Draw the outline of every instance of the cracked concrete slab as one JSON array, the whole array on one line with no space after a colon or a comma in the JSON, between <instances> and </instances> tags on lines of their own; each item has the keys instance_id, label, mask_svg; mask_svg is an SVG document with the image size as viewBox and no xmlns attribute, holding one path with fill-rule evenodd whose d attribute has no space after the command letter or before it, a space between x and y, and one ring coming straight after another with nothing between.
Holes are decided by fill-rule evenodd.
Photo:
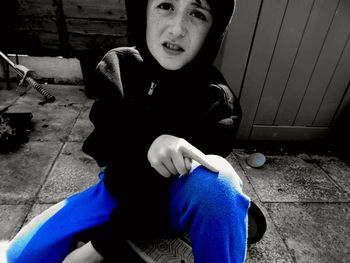
<instances>
[{"instance_id":1,"label":"cracked concrete slab","mask_svg":"<svg viewBox=\"0 0 350 263\"><path fill-rule=\"evenodd\" d=\"M0 241L7 241L11 239L19 230L22 225L25 218L29 210L29 205L0 205L0 211L1 209L0 218Z\"/></svg>"},{"instance_id":2,"label":"cracked concrete slab","mask_svg":"<svg viewBox=\"0 0 350 263\"><path fill-rule=\"evenodd\" d=\"M246 263L293 263L292 255L291 257L288 249L284 243L276 229L274 224L269 215L265 207L262 203L255 201L265 215L267 225L266 232L263 237L258 243L250 245L248 249Z\"/></svg>"},{"instance_id":3,"label":"cracked concrete slab","mask_svg":"<svg viewBox=\"0 0 350 263\"><path fill-rule=\"evenodd\" d=\"M293 261L291 256L287 248L283 242L277 231L266 210L263 203L261 203L249 180L246 175L244 170L240 167L239 159L235 156L241 153L241 150L235 148L230 155L226 157L226 158L234 168L237 173L243 181L243 192L251 198L251 200L255 202L263 212L266 218L267 228L266 232L262 240L255 244L253 244L248 248L246 263L292 263Z\"/></svg>"},{"instance_id":4,"label":"cracked concrete slab","mask_svg":"<svg viewBox=\"0 0 350 263\"><path fill-rule=\"evenodd\" d=\"M4 110L8 107L16 102L19 97L19 94L14 91L16 90L12 90L13 89L9 90L1 90L0 105L0 112Z\"/></svg>"},{"instance_id":5,"label":"cracked concrete slab","mask_svg":"<svg viewBox=\"0 0 350 263\"><path fill-rule=\"evenodd\" d=\"M252 168L245 161L248 155L245 153L239 153L239 158L241 165L246 173L256 192L262 202L345 202L350 201L349 197L346 192L338 188L322 169L304 160L307 157L275 155L270 155L266 156L266 162L264 166L260 168Z\"/></svg>"},{"instance_id":6,"label":"cracked concrete slab","mask_svg":"<svg viewBox=\"0 0 350 263\"><path fill-rule=\"evenodd\" d=\"M71 143L66 143L52 170L38 196L39 202L44 203L50 203L57 202L80 191L84 190L98 181L98 174L100 170L95 161L90 157L81 151L81 143L69 142Z\"/></svg>"},{"instance_id":7,"label":"cracked concrete slab","mask_svg":"<svg viewBox=\"0 0 350 263\"><path fill-rule=\"evenodd\" d=\"M339 187L343 189L349 194L350 194L350 164L346 163L342 161L337 157L335 156L315 155L311 155L312 160L326 172L335 182Z\"/></svg>"},{"instance_id":8,"label":"cracked concrete slab","mask_svg":"<svg viewBox=\"0 0 350 263\"><path fill-rule=\"evenodd\" d=\"M93 130L93 125L89 119L89 114L91 109L91 105L92 101L90 101L84 105L74 126L70 135L69 136L68 141L83 142Z\"/></svg>"},{"instance_id":9,"label":"cracked concrete slab","mask_svg":"<svg viewBox=\"0 0 350 263\"><path fill-rule=\"evenodd\" d=\"M350 209L348 203L341 203L337 204L325 203L273 203L266 204L270 215L277 227L278 231L294 257L297 263L327 263L331 262L338 263L344 263L349 262L350 248L350 244L349 240L350 232L349 224L350 220Z\"/></svg>"},{"instance_id":10,"label":"cracked concrete slab","mask_svg":"<svg viewBox=\"0 0 350 263\"><path fill-rule=\"evenodd\" d=\"M42 103L41 95L32 90L24 96L19 98L16 103L12 106L8 112L30 112L33 114L32 125L33 125L31 133L29 135L31 141L66 141L70 133L83 106L87 99L81 95L82 91L80 86L63 86L58 89L55 89L49 85L44 86L56 96L56 101L52 103Z\"/></svg>"},{"instance_id":11,"label":"cracked concrete slab","mask_svg":"<svg viewBox=\"0 0 350 263\"><path fill-rule=\"evenodd\" d=\"M29 142L18 151L10 154L0 154L0 203L13 204L28 201L33 199L41 187L45 180L47 175L57 156L62 144L58 142Z\"/></svg>"}]
</instances>

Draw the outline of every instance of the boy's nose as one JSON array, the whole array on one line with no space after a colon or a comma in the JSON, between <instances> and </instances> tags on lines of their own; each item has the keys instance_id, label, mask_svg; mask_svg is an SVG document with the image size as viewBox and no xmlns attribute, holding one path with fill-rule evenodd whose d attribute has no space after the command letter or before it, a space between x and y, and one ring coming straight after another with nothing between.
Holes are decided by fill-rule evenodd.
<instances>
[{"instance_id":1,"label":"boy's nose","mask_svg":"<svg viewBox=\"0 0 350 263\"><path fill-rule=\"evenodd\" d=\"M177 15L173 17L173 18L170 22L170 29L169 31L173 38L174 37L184 37L186 33L187 29L187 22L185 17L180 15Z\"/></svg>"}]
</instances>

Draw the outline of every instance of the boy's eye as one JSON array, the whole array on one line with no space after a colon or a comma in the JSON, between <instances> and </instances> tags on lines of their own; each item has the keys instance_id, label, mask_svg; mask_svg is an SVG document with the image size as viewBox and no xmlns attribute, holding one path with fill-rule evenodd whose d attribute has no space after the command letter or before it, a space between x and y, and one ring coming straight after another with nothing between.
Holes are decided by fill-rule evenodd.
<instances>
[{"instance_id":1,"label":"boy's eye","mask_svg":"<svg viewBox=\"0 0 350 263\"><path fill-rule=\"evenodd\" d=\"M194 11L190 14L193 16L203 21L208 21L207 17L202 12L198 11Z\"/></svg>"},{"instance_id":2,"label":"boy's eye","mask_svg":"<svg viewBox=\"0 0 350 263\"><path fill-rule=\"evenodd\" d=\"M171 3L162 3L157 6L159 9L168 10L174 10L174 9Z\"/></svg>"}]
</instances>

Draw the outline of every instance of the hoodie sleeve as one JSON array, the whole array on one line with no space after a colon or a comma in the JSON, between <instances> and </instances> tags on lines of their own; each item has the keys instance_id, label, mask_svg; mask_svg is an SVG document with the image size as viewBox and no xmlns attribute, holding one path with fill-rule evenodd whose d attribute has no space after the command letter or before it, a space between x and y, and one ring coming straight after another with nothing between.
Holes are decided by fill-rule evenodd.
<instances>
[{"instance_id":1,"label":"hoodie sleeve","mask_svg":"<svg viewBox=\"0 0 350 263\"><path fill-rule=\"evenodd\" d=\"M191 143L206 154L216 154L225 157L231 152L234 145L235 138L242 116L242 111L239 102L237 98L226 84L212 84L208 86L205 99L206 103L204 107L204 115L200 118L192 125L191 134L189 137Z\"/></svg>"},{"instance_id":2,"label":"hoodie sleeve","mask_svg":"<svg viewBox=\"0 0 350 263\"><path fill-rule=\"evenodd\" d=\"M82 149L84 152L94 158L100 167L108 165L110 161L112 151L117 143L117 138L121 138L122 130L117 128L123 125L121 125L123 121L122 108L124 95L120 72L120 61L118 56L118 52L112 51L108 52L97 66L93 85L97 91L97 99L93 104L89 116L90 120L94 126L94 129L84 142Z\"/></svg>"}]
</instances>

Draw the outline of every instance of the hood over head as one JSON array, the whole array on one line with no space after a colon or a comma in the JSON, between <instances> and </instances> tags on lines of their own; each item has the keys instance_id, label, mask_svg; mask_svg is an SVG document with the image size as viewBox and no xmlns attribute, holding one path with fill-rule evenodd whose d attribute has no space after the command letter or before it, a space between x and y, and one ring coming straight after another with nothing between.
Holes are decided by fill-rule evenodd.
<instances>
[{"instance_id":1,"label":"hood over head","mask_svg":"<svg viewBox=\"0 0 350 263\"><path fill-rule=\"evenodd\" d=\"M217 55L234 12L235 6L235 0L206 0L211 8L213 19L213 24L204 44L204 45L195 59L181 69L175 71L188 72L206 66L211 65L214 61ZM161 67L158 62L154 59L147 47L146 40L146 12L148 0L125 0L128 19L128 28L130 41L130 45L135 45L146 63L148 64L148 68L157 73L161 72L166 74L171 70L167 70Z\"/></svg>"}]
</instances>

